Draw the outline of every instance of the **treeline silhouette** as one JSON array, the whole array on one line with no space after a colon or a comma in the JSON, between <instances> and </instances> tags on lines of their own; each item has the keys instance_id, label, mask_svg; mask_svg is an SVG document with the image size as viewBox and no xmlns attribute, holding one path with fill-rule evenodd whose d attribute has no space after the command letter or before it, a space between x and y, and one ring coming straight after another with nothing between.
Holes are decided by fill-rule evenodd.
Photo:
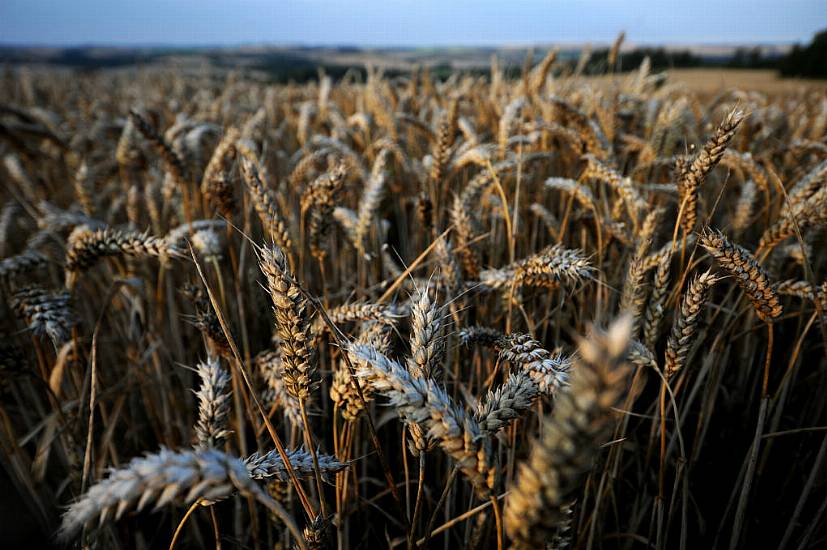
<instances>
[{"instance_id":1,"label":"treeline silhouette","mask_svg":"<svg viewBox=\"0 0 827 550\"><path fill-rule=\"evenodd\" d=\"M217 67L232 68L238 59L246 57L247 67L263 71L272 82L302 82L317 79L321 71L337 80L348 74L362 81L367 75L364 66L327 63L304 56L299 52L270 51L245 53L193 48L113 48L109 49L78 47L54 51L45 55L39 51L20 47L0 46L0 65L36 63L65 66L85 71L94 71L99 69L148 64L169 55L185 56L192 54L206 55ZM737 49L733 54L714 56L697 54L687 49L678 50L661 47L645 47L622 52L614 69L618 72L636 70L647 57L654 71L678 68L716 67L777 70L784 77L827 78L827 29L816 34L808 45L795 45L785 56L759 47ZM594 50L582 71L588 75L606 74L608 66L609 48ZM446 61L427 69L433 78L444 80L456 71L446 56ZM524 64L513 61L502 64L507 78L520 78ZM562 63L564 72L571 72L577 65L579 59L575 56ZM490 73L486 67L462 69L462 72L486 76ZM406 71L387 69L384 76L392 78ZM544 52L534 51L534 62L538 62ZM343 48L338 50L359 53L360 48Z\"/></svg>"},{"instance_id":2,"label":"treeline silhouette","mask_svg":"<svg viewBox=\"0 0 827 550\"><path fill-rule=\"evenodd\" d=\"M647 56L654 71L672 68L719 67L751 69L776 69L784 77L827 78L827 30L818 32L807 46L796 44L787 55L767 53L761 47L739 48L730 56L699 56L688 50L668 50L664 48L640 48L622 53L619 57L617 70L622 71L635 70ZM608 48L594 51L586 70L587 74L599 74L605 71L609 52Z\"/></svg>"},{"instance_id":3,"label":"treeline silhouette","mask_svg":"<svg viewBox=\"0 0 827 550\"><path fill-rule=\"evenodd\" d=\"M827 77L827 28L821 32L817 33L809 45L803 47L799 45L795 45L791 52L780 61L778 68L780 72L783 76L788 76L814 78L823 78Z\"/></svg>"}]
</instances>

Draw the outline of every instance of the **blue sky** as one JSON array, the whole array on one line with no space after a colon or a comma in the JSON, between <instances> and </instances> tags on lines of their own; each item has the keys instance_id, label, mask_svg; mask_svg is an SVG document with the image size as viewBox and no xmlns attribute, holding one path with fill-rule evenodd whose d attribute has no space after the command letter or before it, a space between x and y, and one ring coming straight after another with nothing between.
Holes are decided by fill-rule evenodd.
<instances>
[{"instance_id":1,"label":"blue sky","mask_svg":"<svg viewBox=\"0 0 827 550\"><path fill-rule=\"evenodd\" d=\"M827 27L827 0L499 0L131 0L0 0L0 43L52 45L98 44L105 45L225 45L251 44L360 45L364 46L491 45L611 41L620 29L626 30L628 39L636 43L708 43L807 42L816 31Z\"/></svg>"}]
</instances>

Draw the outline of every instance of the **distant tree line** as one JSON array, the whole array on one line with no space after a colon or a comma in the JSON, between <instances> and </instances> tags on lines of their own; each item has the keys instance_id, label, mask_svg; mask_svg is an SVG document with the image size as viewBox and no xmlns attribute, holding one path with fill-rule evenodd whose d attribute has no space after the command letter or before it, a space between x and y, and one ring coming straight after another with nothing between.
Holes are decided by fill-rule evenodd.
<instances>
[{"instance_id":1,"label":"distant tree line","mask_svg":"<svg viewBox=\"0 0 827 550\"><path fill-rule=\"evenodd\" d=\"M791 52L780 61L778 68L783 76L789 76L815 78L823 78L827 77L827 29L817 33L809 45L803 47L797 44L793 48Z\"/></svg>"},{"instance_id":2,"label":"distant tree line","mask_svg":"<svg viewBox=\"0 0 827 550\"><path fill-rule=\"evenodd\" d=\"M732 55L712 56L698 55L689 50L676 50L659 47L640 48L622 52L615 68L618 72L636 70L648 56L652 70L658 71L673 68L717 67L778 70L783 77L827 78L827 30L817 33L809 45L795 45L787 55L767 54L759 47L737 49ZM0 64L46 63L93 71L97 69L147 64L166 55L205 54L204 50L195 48L97 49L80 47L63 49L44 57L25 48L0 46ZM233 67L233 58L249 58L246 66L265 72L273 82L302 82L318 78L320 70L337 80L348 74L363 80L367 74L364 67L321 63L310 58L283 52L259 52L244 54L235 53L229 58L219 51L205 53L215 65L228 68ZM585 74L599 75L607 73L609 49L598 49L591 53L589 61L583 69ZM448 62L428 68L432 77L443 81L456 71ZM523 68L521 63L502 64L506 78L520 78ZM489 68L479 67L461 71L480 76L489 76ZM574 70L578 63L578 58L566 60L564 71ZM361 52L357 47L340 47L339 52ZM403 73L398 70L385 70L385 76L392 77ZM535 52L535 63L540 54Z\"/></svg>"},{"instance_id":3,"label":"distant tree line","mask_svg":"<svg viewBox=\"0 0 827 550\"><path fill-rule=\"evenodd\" d=\"M644 58L649 57L653 70L660 70L674 68L711 67L721 67L751 69L776 69L784 77L827 78L827 29L815 35L810 44L803 46L796 44L787 55L767 55L760 47L748 48L738 48L732 56L713 57L707 56L699 56L687 50L678 51L661 48L641 48L621 53L619 70L632 70L639 67ZM594 52L586 72L596 74L605 72L609 49L602 49Z\"/></svg>"}]
</instances>

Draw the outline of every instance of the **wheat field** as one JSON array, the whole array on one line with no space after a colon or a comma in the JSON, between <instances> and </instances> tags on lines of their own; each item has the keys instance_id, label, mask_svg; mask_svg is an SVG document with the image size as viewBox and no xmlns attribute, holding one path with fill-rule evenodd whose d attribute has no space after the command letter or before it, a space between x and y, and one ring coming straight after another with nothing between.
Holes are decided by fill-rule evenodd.
<instances>
[{"instance_id":1,"label":"wheat field","mask_svg":"<svg viewBox=\"0 0 827 550\"><path fill-rule=\"evenodd\" d=\"M233 74L157 70L81 73L9 68L3 76L0 112L0 276L2 311L0 363L0 459L8 489L3 502L49 546L82 548L619 548L815 548L827 543L827 398L827 253L827 90L805 83L771 89L694 90L648 68L591 79L581 75L586 60L569 69L551 53L510 80L494 61L489 75L433 79L426 69L392 79L376 71L301 84L271 85ZM8 521L0 546L15 544Z\"/></svg>"}]
</instances>

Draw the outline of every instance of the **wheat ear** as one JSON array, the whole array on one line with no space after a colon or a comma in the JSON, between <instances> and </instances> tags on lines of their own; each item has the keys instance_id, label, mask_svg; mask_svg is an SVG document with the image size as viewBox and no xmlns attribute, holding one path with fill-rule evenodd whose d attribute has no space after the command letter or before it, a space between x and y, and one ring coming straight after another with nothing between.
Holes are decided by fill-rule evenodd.
<instances>
[{"instance_id":1,"label":"wheat ear","mask_svg":"<svg viewBox=\"0 0 827 550\"><path fill-rule=\"evenodd\" d=\"M740 246L731 242L719 231L706 230L701 237L701 245L707 250L723 269L731 275L748 296L759 318L768 323L779 317L782 313L782 307L765 270L747 250Z\"/></svg>"},{"instance_id":2,"label":"wheat ear","mask_svg":"<svg viewBox=\"0 0 827 550\"><path fill-rule=\"evenodd\" d=\"M505 527L516 549L541 548L569 523L571 504L577 499L586 475L591 468L600 448L610 437L615 424L611 410L620 404L625 393L629 368L624 362L631 332L631 320L627 317L613 323L606 334L596 334L580 342L580 356L572 375L571 385L558 395L551 418L544 422L543 434L535 443L527 460L520 464L517 480L511 491L505 510Z\"/></svg>"},{"instance_id":3,"label":"wheat ear","mask_svg":"<svg viewBox=\"0 0 827 550\"><path fill-rule=\"evenodd\" d=\"M203 448L220 448L223 442L231 433L228 429L228 424L230 409L230 376L216 358L210 358L205 362L197 364L196 371L200 379L200 385L196 396L199 404L198 411L198 418L195 428L197 446Z\"/></svg>"}]
</instances>

